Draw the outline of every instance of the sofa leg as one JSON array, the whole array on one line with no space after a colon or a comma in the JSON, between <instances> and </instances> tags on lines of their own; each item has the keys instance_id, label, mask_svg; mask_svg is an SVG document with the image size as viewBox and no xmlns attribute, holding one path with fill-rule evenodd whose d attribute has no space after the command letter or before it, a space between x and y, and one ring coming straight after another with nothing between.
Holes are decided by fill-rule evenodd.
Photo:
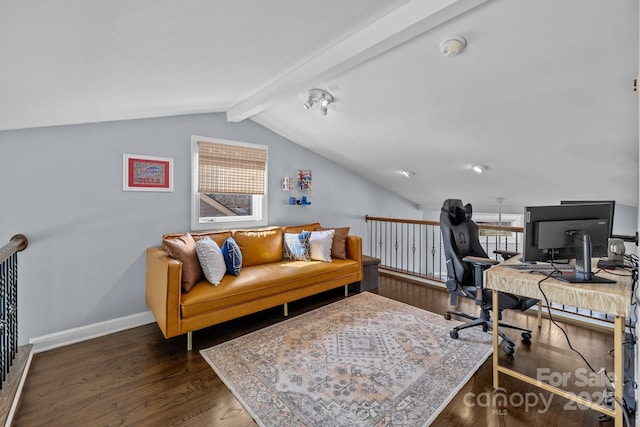
<instances>
[{"instance_id":1,"label":"sofa leg","mask_svg":"<svg viewBox=\"0 0 640 427\"><path fill-rule=\"evenodd\" d=\"M284 303L283 308L284 306L284 316L287 317L288 317L288 303Z\"/></svg>"},{"instance_id":2,"label":"sofa leg","mask_svg":"<svg viewBox=\"0 0 640 427\"><path fill-rule=\"evenodd\" d=\"M187 351L192 351L193 345L192 346L193 342L192 332L188 332L187 335Z\"/></svg>"}]
</instances>

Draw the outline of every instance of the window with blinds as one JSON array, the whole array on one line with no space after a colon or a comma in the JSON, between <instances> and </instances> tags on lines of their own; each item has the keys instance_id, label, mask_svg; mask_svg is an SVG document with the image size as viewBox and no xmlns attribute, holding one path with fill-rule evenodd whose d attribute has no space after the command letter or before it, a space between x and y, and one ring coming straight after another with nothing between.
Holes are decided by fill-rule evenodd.
<instances>
[{"instance_id":1,"label":"window with blinds","mask_svg":"<svg viewBox=\"0 0 640 427\"><path fill-rule=\"evenodd\" d=\"M229 227L231 222L233 227L267 225L266 187L268 147L260 145L196 136L192 136L192 202L192 228L196 230L216 228L220 225Z\"/></svg>"}]
</instances>

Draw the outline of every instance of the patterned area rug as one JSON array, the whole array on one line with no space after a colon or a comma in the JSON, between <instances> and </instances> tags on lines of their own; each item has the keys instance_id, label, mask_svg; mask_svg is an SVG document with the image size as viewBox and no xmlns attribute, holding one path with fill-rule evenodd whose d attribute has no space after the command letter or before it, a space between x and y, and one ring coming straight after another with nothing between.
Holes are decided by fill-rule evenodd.
<instances>
[{"instance_id":1,"label":"patterned area rug","mask_svg":"<svg viewBox=\"0 0 640 427\"><path fill-rule=\"evenodd\" d=\"M449 337L450 328L461 322L444 320L442 316L371 293L364 292L252 333L201 351L202 355L249 413L260 426L417 426L428 425L492 353L491 335L478 328L467 329L457 341Z\"/></svg>"}]
</instances>

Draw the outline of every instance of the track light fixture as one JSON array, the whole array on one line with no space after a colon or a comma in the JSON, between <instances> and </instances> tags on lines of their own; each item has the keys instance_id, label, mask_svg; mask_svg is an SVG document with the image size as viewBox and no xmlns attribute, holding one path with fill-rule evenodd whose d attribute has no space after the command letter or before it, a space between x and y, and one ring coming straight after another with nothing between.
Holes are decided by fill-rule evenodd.
<instances>
[{"instance_id":1,"label":"track light fixture","mask_svg":"<svg viewBox=\"0 0 640 427\"><path fill-rule=\"evenodd\" d=\"M319 108L322 115L326 115L328 111L328 105L334 102L334 98L333 95L326 91L321 89L310 89L308 99L304 106L308 110L316 103L320 104Z\"/></svg>"},{"instance_id":2,"label":"track light fixture","mask_svg":"<svg viewBox=\"0 0 640 427\"><path fill-rule=\"evenodd\" d=\"M308 110L313 106L314 102L313 98L310 96L309 95L308 101L304 104L304 108Z\"/></svg>"}]
</instances>

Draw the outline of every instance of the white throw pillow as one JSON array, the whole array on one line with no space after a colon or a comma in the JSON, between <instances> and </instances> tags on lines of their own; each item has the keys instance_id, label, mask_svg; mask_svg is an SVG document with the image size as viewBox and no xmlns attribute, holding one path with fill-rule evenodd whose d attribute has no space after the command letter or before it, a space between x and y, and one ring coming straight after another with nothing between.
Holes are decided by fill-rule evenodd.
<instances>
[{"instance_id":1,"label":"white throw pillow","mask_svg":"<svg viewBox=\"0 0 640 427\"><path fill-rule=\"evenodd\" d=\"M326 230L324 231L312 231L309 239L310 251L311 260L317 260L327 262L331 262L331 251L335 230Z\"/></svg>"},{"instance_id":2,"label":"white throw pillow","mask_svg":"<svg viewBox=\"0 0 640 427\"><path fill-rule=\"evenodd\" d=\"M203 272L207 280L216 286L218 286L226 272L226 266L221 249L217 244L217 243L208 237L205 237L196 242L196 252Z\"/></svg>"}]
</instances>

